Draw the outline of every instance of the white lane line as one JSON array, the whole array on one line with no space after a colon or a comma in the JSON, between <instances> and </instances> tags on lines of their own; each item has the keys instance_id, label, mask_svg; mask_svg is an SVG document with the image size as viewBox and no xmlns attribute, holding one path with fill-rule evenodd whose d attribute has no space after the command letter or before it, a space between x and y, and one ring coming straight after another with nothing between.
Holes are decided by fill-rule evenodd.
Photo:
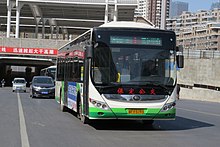
<instances>
[{"instance_id":1,"label":"white lane line","mask_svg":"<svg viewBox=\"0 0 220 147\"><path fill-rule=\"evenodd\" d=\"M20 123L20 127L21 143L21 147L30 147L30 146L27 133L25 121L23 110L21 102L19 93L17 93L18 101L19 117Z\"/></svg>"},{"instance_id":2,"label":"white lane line","mask_svg":"<svg viewBox=\"0 0 220 147\"><path fill-rule=\"evenodd\" d=\"M198 113L203 114L215 116L220 117L220 114L211 113L205 112L194 110L181 108L177 107L177 109L183 110L186 111Z\"/></svg>"}]
</instances>

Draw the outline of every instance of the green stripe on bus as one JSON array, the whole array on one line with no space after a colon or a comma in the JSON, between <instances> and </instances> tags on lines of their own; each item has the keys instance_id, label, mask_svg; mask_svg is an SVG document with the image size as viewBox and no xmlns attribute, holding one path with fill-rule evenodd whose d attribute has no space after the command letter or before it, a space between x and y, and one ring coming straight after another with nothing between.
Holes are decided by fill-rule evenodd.
<instances>
[{"instance_id":1,"label":"green stripe on bus","mask_svg":"<svg viewBox=\"0 0 220 147\"><path fill-rule=\"evenodd\" d=\"M158 108L149 108L144 110L144 114L128 114L127 109L123 108L112 108L112 111L108 110L105 110L93 107L90 107L89 110L89 117L95 119L108 118L112 119L110 118L155 118L162 119L175 118L176 110L175 108L165 112L160 112L160 109Z\"/></svg>"}]
</instances>

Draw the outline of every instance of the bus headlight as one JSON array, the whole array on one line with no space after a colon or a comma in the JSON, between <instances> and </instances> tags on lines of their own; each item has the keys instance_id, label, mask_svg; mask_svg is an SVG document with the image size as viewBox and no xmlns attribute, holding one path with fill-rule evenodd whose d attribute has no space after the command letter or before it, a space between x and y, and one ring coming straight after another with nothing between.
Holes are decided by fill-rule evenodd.
<instances>
[{"instance_id":1,"label":"bus headlight","mask_svg":"<svg viewBox=\"0 0 220 147\"><path fill-rule=\"evenodd\" d=\"M109 110L109 108L107 104L103 102L98 101L90 98L89 100L95 107L105 110Z\"/></svg>"},{"instance_id":2,"label":"bus headlight","mask_svg":"<svg viewBox=\"0 0 220 147\"><path fill-rule=\"evenodd\" d=\"M165 104L161 110L161 112L164 112L169 110L173 108L175 108L173 107L177 104L174 102L170 103Z\"/></svg>"}]
</instances>

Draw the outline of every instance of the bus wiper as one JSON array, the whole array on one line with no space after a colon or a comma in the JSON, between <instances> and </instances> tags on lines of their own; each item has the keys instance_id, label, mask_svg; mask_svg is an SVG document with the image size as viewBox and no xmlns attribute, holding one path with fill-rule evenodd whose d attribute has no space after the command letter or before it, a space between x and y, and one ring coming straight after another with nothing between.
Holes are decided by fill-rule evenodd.
<instances>
[{"instance_id":1,"label":"bus wiper","mask_svg":"<svg viewBox=\"0 0 220 147\"><path fill-rule=\"evenodd\" d=\"M121 86L117 84L118 85L111 83L104 83L96 85L96 87L103 88L113 88L117 86Z\"/></svg>"},{"instance_id":2,"label":"bus wiper","mask_svg":"<svg viewBox=\"0 0 220 147\"><path fill-rule=\"evenodd\" d=\"M103 86L105 85L100 85L97 87L102 88L107 88L105 89L109 88L113 88L117 86L113 85L109 85Z\"/></svg>"},{"instance_id":3,"label":"bus wiper","mask_svg":"<svg viewBox=\"0 0 220 147\"><path fill-rule=\"evenodd\" d=\"M148 81L147 84L148 85L150 85L163 88L164 89L167 91L168 91L168 88L163 84L157 83L156 84L154 80L154 82L152 81L153 82Z\"/></svg>"}]
</instances>

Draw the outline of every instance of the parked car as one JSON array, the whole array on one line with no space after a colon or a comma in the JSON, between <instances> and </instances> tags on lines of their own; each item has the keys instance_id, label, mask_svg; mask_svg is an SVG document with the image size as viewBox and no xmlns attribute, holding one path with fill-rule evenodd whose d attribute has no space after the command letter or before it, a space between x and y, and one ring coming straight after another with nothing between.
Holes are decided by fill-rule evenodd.
<instances>
[{"instance_id":1,"label":"parked car","mask_svg":"<svg viewBox=\"0 0 220 147\"><path fill-rule=\"evenodd\" d=\"M22 91L26 92L26 85L27 83L25 79L23 78L14 78L14 80L12 82L12 89L13 93L15 91Z\"/></svg>"},{"instance_id":2,"label":"parked car","mask_svg":"<svg viewBox=\"0 0 220 147\"><path fill-rule=\"evenodd\" d=\"M45 76L34 76L31 83L30 88L30 97L34 98L37 97L53 97L54 99L55 95L55 88L54 81L51 77Z\"/></svg>"}]
</instances>

